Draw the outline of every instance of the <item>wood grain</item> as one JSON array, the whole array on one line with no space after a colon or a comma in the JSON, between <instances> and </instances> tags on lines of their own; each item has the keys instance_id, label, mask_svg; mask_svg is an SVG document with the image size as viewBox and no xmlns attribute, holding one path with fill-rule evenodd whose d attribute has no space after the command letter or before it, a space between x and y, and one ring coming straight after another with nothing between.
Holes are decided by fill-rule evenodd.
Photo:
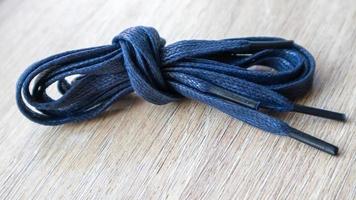
<instances>
[{"instance_id":1,"label":"wood grain","mask_svg":"<svg viewBox=\"0 0 356 200\"><path fill-rule=\"evenodd\" d=\"M40 0L0 0L0 58L1 62L0 97L0 199L356 199L356 122L356 2L352 0L335 1L319 0L278 1L218 0L197 1L189 0L172 1L108 0L104 1ZM152 105L132 95L120 104L119 110L84 123L53 127L42 126L32 123L21 115L16 106L14 97L16 80L25 67L37 60L62 51L110 43L113 36L124 29L136 25L147 25L156 27L168 43L184 39L218 39L243 36L270 35L292 39L309 49L316 58L317 66L314 89L299 103L348 113L348 123L342 123L299 114L278 115L292 126L340 146L340 156L333 157L290 139L272 135L238 121L215 109L193 101L186 100L161 106Z\"/></svg>"}]
</instances>

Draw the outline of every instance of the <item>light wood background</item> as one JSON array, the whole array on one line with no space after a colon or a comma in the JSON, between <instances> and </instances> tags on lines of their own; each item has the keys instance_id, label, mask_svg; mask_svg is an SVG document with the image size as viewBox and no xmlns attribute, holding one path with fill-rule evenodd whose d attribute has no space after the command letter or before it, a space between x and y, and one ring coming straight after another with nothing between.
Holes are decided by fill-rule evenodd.
<instances>
[{"instance_id":1,"label":"light wood background","mask_svg":"<svg viewBox=\"0 0 356 200\"><path fill-rule=\"evenodd\" d=\"M266 1L232 0L178 0L174 1L112 0L100 1L76 0L0 0L0 59L1 63L0 94L0 199L207 199L356 199L356 122L356 0L335 1L330 0ZM110 43L113 36L129 26L147 25L156 27L168 43L184 39L220 39L230 37L265 35L274 35L294 40L309 49L316 59L317 67L314 89L299 103L348 113L349 122L342 123L299 114L290 114L278 116L294 127L330 142L340 147L340 156L333 157L290 139L269 134L236 120L217 110L197 102L186 100L161 106L153 105L133 96L120 103L118 111L87 122L54 127L47 127L32 123L20 114L15 104L15 83L21 72L32 62L62 51Z\"/></svg>"}]
</instances>

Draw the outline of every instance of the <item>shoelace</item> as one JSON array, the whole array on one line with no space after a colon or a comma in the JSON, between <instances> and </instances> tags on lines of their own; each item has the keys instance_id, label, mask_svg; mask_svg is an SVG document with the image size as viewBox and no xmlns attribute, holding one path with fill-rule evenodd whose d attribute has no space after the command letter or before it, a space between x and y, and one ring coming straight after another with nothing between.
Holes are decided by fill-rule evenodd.
<instances>
[{"instance_id":1,"label":"shoelace","mask_svg":"<svg viewBox=\"0 0 356 200\"><path fill-rule=\"evenodd\" d=\"M165 42L154 28L140 26L127 29L114 38L111 45L102 46L65 52L47 58L33 64L23 72L18 81L16 95L17 103L20 110L26 117L35 122L45 125L58 125L71 122L76 122L94 118L106 110L114 103L124 96L134 92L149 102L162 105L185 97L199 101L214 107L231 116L258 128L272 133L291 137L335 156L338 151L337 147L291 127L286 123L270 115L262 110L281 112L299 112L342 121L346 120L345 115L340 113L295 104L290 101L302 96L311 88L315 69L315 62L312 56L307 50L291 41L272 37L254 37L217 40L184 40L165 46ZM63 95L59 98L55 99L49 95L47 90L53 84L57 84L58 91ZM269 71L262 70L257 65L268 66L274 69Z\"/></svg>"}]
</instances>

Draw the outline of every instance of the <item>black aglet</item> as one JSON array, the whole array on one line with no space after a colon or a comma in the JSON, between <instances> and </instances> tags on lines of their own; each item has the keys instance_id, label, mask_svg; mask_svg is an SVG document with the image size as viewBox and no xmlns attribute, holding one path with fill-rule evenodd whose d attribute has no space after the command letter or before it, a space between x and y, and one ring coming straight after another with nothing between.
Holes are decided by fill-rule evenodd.
<instances>
[{"instance_id":1,"label":"black aglet","mask_svg":"<svg viewBox=\"0 0 356 200\"><path fill-rule=\"evenodd\" d=\"M305 133L296 129L292 128L291 127L291 131L288 134L288 136L301 142L311 146L322 151L335 156L336 155L338 154L338 147L312 136Z\"/></svg>"},{"instance_id":2,"label":"black aglet","mask_svg":"<svg viewBox=\"0 0 356 200\"><path fill-rule=\"evenodd\" d=\"M295 104L293 110L295 112L297 112L312 115L317 116L334 120L341 121L346 121L346 116L344 113L340 113L316 108L306 106Z\"/></svg>"},{"instance_id":3,"label":"black aglet","mask_svg":"<svg viewBox=\"0 0 356 200\"><path fill-rule=\"evenodd\" d=\"M249 41L250 45L250 47L249 47L251 51L257 51L265 49L274 49L285 48L289 48L293 46L294 42L295 41L289 40L278 40L276 41Z\"/></svg>"},{"instance_id":4,"label":"black aglet","mask_svg":"<svg viewBox=\"0 0 356 200\"><path fill-rule=\"evenodd\" d=\"M238 94L234 93L219 87L213 86L212 85L209 89L209 92L216 95L228 100L253 109L258 110L259 108L260 103L252 99L247 98Z\"/></svg>"}]
</instances>

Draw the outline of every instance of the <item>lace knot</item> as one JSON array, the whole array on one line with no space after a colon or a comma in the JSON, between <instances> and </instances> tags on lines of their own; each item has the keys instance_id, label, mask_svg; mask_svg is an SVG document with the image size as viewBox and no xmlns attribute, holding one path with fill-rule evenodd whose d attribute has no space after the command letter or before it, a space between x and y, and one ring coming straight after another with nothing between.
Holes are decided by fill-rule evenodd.
<instances>
[{"instance_id":1,"label":"lace knot","mask_svg":"<svg viewBox=\"0 0 356 200\"><path fill-rule=\"evenodd\" d=\"M139 26L126 29L113 39L113 43L121 46L124 65L127 71L130 81L132 87L139 96L152 103L162 105L160 104L165 104L175 100L176 98L172 92L168 90L168 87L161 72L162 65L161 64L161 58L160 53L165 44L165 40L160 37L158 33L154 28Z\"/></svg>"}]
</instances>

